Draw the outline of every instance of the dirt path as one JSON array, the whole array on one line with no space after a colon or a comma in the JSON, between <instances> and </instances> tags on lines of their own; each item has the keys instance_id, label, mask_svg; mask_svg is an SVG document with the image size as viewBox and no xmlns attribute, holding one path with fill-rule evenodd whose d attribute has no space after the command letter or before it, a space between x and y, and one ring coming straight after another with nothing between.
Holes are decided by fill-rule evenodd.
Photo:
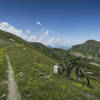
<instances>
[{"instance_id":1,"label":"dirt path","mask_svg":"<svg viewBox=\"0 0 100 100\"><path fill-rule=\"evenodd\" d=\"M8 96L7 100L21 100L21 97L19 92L18 91L17 85L14 79L14 73L10 62L7 52L6 55L8 62Z\"/></svg>"}]
</instances>

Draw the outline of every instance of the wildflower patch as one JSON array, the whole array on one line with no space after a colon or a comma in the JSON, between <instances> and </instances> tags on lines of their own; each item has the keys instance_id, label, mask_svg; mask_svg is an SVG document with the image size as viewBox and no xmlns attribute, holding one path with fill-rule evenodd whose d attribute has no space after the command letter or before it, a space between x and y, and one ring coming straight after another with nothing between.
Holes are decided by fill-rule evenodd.
<instances>
[{"instance_id":1,"label":"wildflower patch","mask_svg":"<svg viewBox=\"0 0 100 100\"><path fill-rule=\"evenodd\" d=\"M75 87L81 88L83 86L81 85L83 84L77 83L73 85L77 86Z\"/></svg>"}]
</instances>

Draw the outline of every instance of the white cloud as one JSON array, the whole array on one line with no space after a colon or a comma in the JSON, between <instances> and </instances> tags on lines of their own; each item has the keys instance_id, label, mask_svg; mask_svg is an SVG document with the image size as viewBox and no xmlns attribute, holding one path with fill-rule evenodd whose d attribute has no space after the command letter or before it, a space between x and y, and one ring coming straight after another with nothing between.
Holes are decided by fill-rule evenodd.
<instances>
[{"instance_id":1,"label":"white cloud","mask_svg":"<svg viewBox=\"0 0 100 100\"><path fill-rule=\"evenodd\" d=\"M36 24L41 26L42 25L40 21L37 21Z\"/></svg>"},{"instance_id":2,"label":"white cloud","mask_svg":"<svg viewBox=\"0 0 100 100\"><path fill-rule=\"evenodd\" d=\"M28 35L24 34L23 30L19 29L17 29L13 26L9 24L6 22L1 22L0 25L0 29L4 31L9 32L18 36L24 39L25 40L29 40L30 37Z\"/></svg>"},{"instance_id":3,"label":"white cloud","mask_svg":"<svg viewBox=\"0 0 100 100\"><path fill-rule=\"evenodd\" d=\"M29 29L27 29L26 32L28 34L30 34L31 33Z\"/></svg>"},{"instance_id":4,"label":"white cloud","mask_svg":"<svg viewBox=\"0 0 100 100\"><path fill-rule=\"evenodd\" d=\"M49 33L49 31L47 30L45 30L44 33L47 37Z\"/></svg>"},{"instance_id":5,"label":"white cloud","mask_svg":"<svg viewBox=\"0 0 100 100\"><path fill-rule=\"evenodd\" d=\"M39 42L40 42L46 45L51 46L53 44L54 38L49 35L49 31L47 30L45 30L41 36L39 38Z\"/></svg>"},{"instance_id":6,"label":"white cloud","mask_svg":"<svg viewBox=\"0 0 100 100\"><path fill-rule=\"evenodd\" d=\"M66 46L64 47L71 46L76 43L74 42L76 41L73 41L69 42L71 41L66 41L62 39L59 39L55 37L55 38L50 36L50 32L52 31L44 30L44 31L40 37L39 37L32 35L31 34L30 30L27 29L26 32L27 33L29 34L24 34L23 30L15 28L15 27L11 25L6 22L0 22L0 29L4 31L9 32L18 36L22 38L27 41L32 42L40 42L48 46L55 47ZM41 25L41 23L39 22L36 23L39 25Z\"/></svg>"},{"instance_id":7,"label":"white cloud","mask_svg":"<svg viewBox=\"0 0 100 100\"><path fill-rule=\"evenodd\" d=\"M25 34L23 34L23 30L17 29L13 26L9 24L6 22L1 22L0 25L0 29L4 31L9 32L18 36L23 37L21 38L26 38Z\"/></svg>"}]
</instances>

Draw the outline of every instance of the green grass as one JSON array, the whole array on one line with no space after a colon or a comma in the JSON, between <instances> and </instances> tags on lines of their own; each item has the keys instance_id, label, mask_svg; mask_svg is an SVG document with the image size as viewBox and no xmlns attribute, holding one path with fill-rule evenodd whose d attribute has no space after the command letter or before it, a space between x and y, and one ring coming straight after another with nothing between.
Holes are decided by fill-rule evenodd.
<instances>
[{"instance_id":1,"label":"green grass","mask_svg":"<svg viewBox=\"0 0 100 100\"><path fill-rule=\"evenodd\" d=\"M76 80L75 74L74 71L71 75L72 80L67 79L65 76L55 75L53 72L53 67L54 65L59 63L59 59L66 55L66 51L65 51L61 49L52 49L45 46L39 43L31 43L27 42L20 38L14 35L7 32L0 31L0 44L7 48L8 46L8 53L15 75L15 79L18 85L18 88L21 94L22 98L22 100L66 100L100 100L100 77L90 76L89 77L92 88L85 87L87 86L82 84ZM0 59L2 63L0 65L0 100L6 100L7 92L7 82L6 84L7 76L7 71L8 67L7 66L7 62L5 54L2 48L1 53L2 51ZM78 61L79 65L87 71L90 71L96 74L100 74L100 68L89 64L89 60L85 59L83 59ZM16 40L14 42L10 41L10 39ZM7 45L4 45L5 42L7 42ZM69 56L68 56L69 58L71 57Z\"/></svg>"},{"instance_id":2,"label":"green grass","mask_svg":"<svg viewBox=\"0 0 100 100\"><path fill-rule=\"evenodd\" d=\"M6 42L4 40L0 39L0 46L5 44Z\"/></svg>"},{"instance_id":3,"label":"green grass","mask_svg":"<svg viewBox=\"0 0 100 100\"><path fill-rule=\"evenodd\" d=\"M22 98L22 100L67 100L99 100L100 96L100 82L96 77L90 76L91 84L93 87L93 89L89 88L84 85L84 86L80 83L75 80L69 80L64 76L57 75L53 74L53 66L58 63L53 59L51 59L48 57L35 50L25 46L24 45L16 44L16 46L11 47L8 49L8 53L10 58L11 63L15 73L15 78L17 82ZM23 50L23 48L26 48L26 50ZM91 69L90 66L89 68Z\"/></svg>"},{"instance_id":4,"label":"green grass","mask_svg":"<svg viewBox=\"0 0 100 100\"><path fill-rule=\"evenodd\" d=\"M65 56L66 52L66 50L55 48L51 48L44 45L40 43L34 42L33 43L29 43L33 48L34 49L40 52L46 56L51 58L52 60L52 58L57 61L61 60L61 58Z\"/></svg>"},{"instance_id":5,"label":"green grass","mask_svg":"<svg viewBox=\"0 0 100 100\"><path fill-rule=\"evenodd\" d=\"M4 41L6 40L0 39L0 47L1 49L5 47L8 43L9 42Z\"/></svg>"},{"instance_id":6,"label":"green grass","mask_svg":"<svg viewBox=\"0 0 100 100\"><path fill-rule=\"evenodd\" d=\"M74 53L79 53L88 57L91 56L93 57L91 58L98 58L99 60L100 56L100 42L98 41L93 40L89 40L84 43L79 45L74 46L69 50Z\"/></svg>"},{"instance_id":7,"label":"green grass","mask_svg":"<svg viewBox=\"0 0 100 100\"><path fill-rule=\"evenodd\" d=\"M5 51L4 49L0 49L0 100L6 100L7 98L7 91L8 93L7 88L8 87L7 83L8 77L7 79L8 74L7 71L8 67L6 58Z\"/></svg>"},{"instance_id":8,"label":"green grass","mask_svg":"<svg viewBox=\"0 0 100 100\"><path fill-rule=\"evenodd\" d=\"M65 55L66 51L62 49L52 48L50 48L40 43L34 42L28 42L17 36L13 34L6 32L0 30L0 48L2 44L3 48L4 46L7 47L8 45L12 46L17 43L22 44L35 50L42 53L43 54L48 57L57 61L58 61ZM12 38L14 41L11 41Z\"/></svg>"}]
</instances>

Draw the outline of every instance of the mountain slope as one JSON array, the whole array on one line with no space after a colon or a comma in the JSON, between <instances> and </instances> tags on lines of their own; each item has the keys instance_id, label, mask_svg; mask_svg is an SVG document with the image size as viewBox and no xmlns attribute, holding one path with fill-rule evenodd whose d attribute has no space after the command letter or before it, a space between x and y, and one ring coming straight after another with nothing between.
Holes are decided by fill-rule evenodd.
<instances>
[{"instance_id":1,"label":"mountain slope","mask_svg":"<svg viewBox=\"0 0 100 100\"><path fill-rule=\"evenodd\" d=\"M8 43L8 47L7 52L10 59L11 64L15 74L15 79L17 83L19 91L21 94L22 100L62 100L66 100L66 97L69 100L99 100L100 96L100 81L98 78L90 76L89 78L91 79L91 84L94 88L92 89L83 85L77 81L76 80L75 74L74 71L71 75L71 78L73 78L73 80L69 80L66 76L61 75L57 75L53 73L53 67L55 64L59 64L59 59L60 59L67 53L64 50L55 48L49 48L44 45L40 43L31 43L27 42L16 36L12 34L5 32L0 31L3 32L0 34L1 36L0 38L2 42L1 44L4 44L2 43L6 42ZM88 62L82 60L80 63L80 64L84 69L86 66L86 70L95 73L100 70L99 66L97 69L95 66L89 66L91 65L86 63ZM0 74L2 72L1 76L6 74L7 77L7 68L4 68L7 66L6 63L3 63L2 67L0 65ZM0 96L0 100L4 100L5 99L1 99L2 95L4 95L6 92L7 91L3 92L1 90L5 91L4 90L4 88L0 88ZM1 85L0 83L0 87L2 87ZM5 53L2 54L5 55ZM5 71L1 71L3 70L5 70ZM3 80L1 79L0 79L1 81ZM6 89L8 88L6 87L5 87Z\"/></svg>"},{"instance_id":2,"label":"mountain slope","mask_svg":"<svg viewBox=\"0 0 100 100\"><path fill-rule=\"evenodd\" d=\"M50 48L40 43L33 42L32 44L32 42L28 42L17 36L13 34L6 32L0 30L0 42L1 40L0 45L3 45L4 47L4 43L5 44L9 45L7 44L12 45L16 43L22 44L29 47L34 49L37 50L37 51L42 53L46 56L56 60L58 60L56 61L60 60L61 57L65 56L66 51L61 49L56 49Z\"/></svg>"},{"instance_id":3,"label":"mountain slope","mask_svg":"<svg viewBox=\"0 0 100 100\"><path fill-rule=\"evenodd\" d=\"M0 38L8 42L13 42L11 41L19 43L23 43L23 44L27 42L25 41L19 37L15 35L8 32L7 32L0 30Z\"/></svg>"},{"instance_id":4,"label":"mountain slope","mask_svg":"<svg viewBox=\"0 0 100 100\"><path fill-rule=\"evenodd\" d=\"M99 100L100 96L100 87L99 83L100 83L98 78L96 78L96 83L91 77L91 85L95 88L93 89L92 89L81 84L76 81L76 79L75 74L71 75L71 79L72 78L75 80L70 80L62 75L57 75L53 73L53 67L54 65L59 63L40 52L39 52L36 50L23 45L18 44L14 46L9 48L8 53L11 63L15 73L15 78L19 88L22 98L22 100L55 100L66 100L67 97L68 99L69 100ZM90 65L85 66L83 62L82 61L82 66L87 67L88 72L89 71L93 71L91 69L95 70L94 72L100 69L100 68L96 69L94 65L92 69ZM22 49L25 48L27 49Z\"/></svg>"},{"instance_id":5,"label":"mountain slope","mask_svg":"<svg viewBox=\"0 0 100 100\"><path fill-rule=\"evenodd\" d=\"M89 40L84 43L79 45L73 46L70 50L70 51L72 54L76 54L77 56L81 56L86 57L84 56L91 58L100 58L100 42L93 40Z\"/></svg>"},{"instance_id":6,"label":"mountain slope","mask_svg":"<svg viewBox=\"0 0 100 100\"><path fill-rule=\"evenodd\" d=\"M0 48L1 48L8 43L8 42L2 39L0 39Z\"/></svg>"},{"instance_id":7,"label":"mountain slope","mask_svg":"<svg viewBox=\"0 0 100 100\"><path fill-rule=\"evenodd\" d=\"M66 54L66 50L55 48L51 48L44 45L43 44L34 42L35 43L30 43L33 48L38 51L49 57L53 58L58 61L62 59L61 58L65 56Z\"/></svg>"}]
</instances>

